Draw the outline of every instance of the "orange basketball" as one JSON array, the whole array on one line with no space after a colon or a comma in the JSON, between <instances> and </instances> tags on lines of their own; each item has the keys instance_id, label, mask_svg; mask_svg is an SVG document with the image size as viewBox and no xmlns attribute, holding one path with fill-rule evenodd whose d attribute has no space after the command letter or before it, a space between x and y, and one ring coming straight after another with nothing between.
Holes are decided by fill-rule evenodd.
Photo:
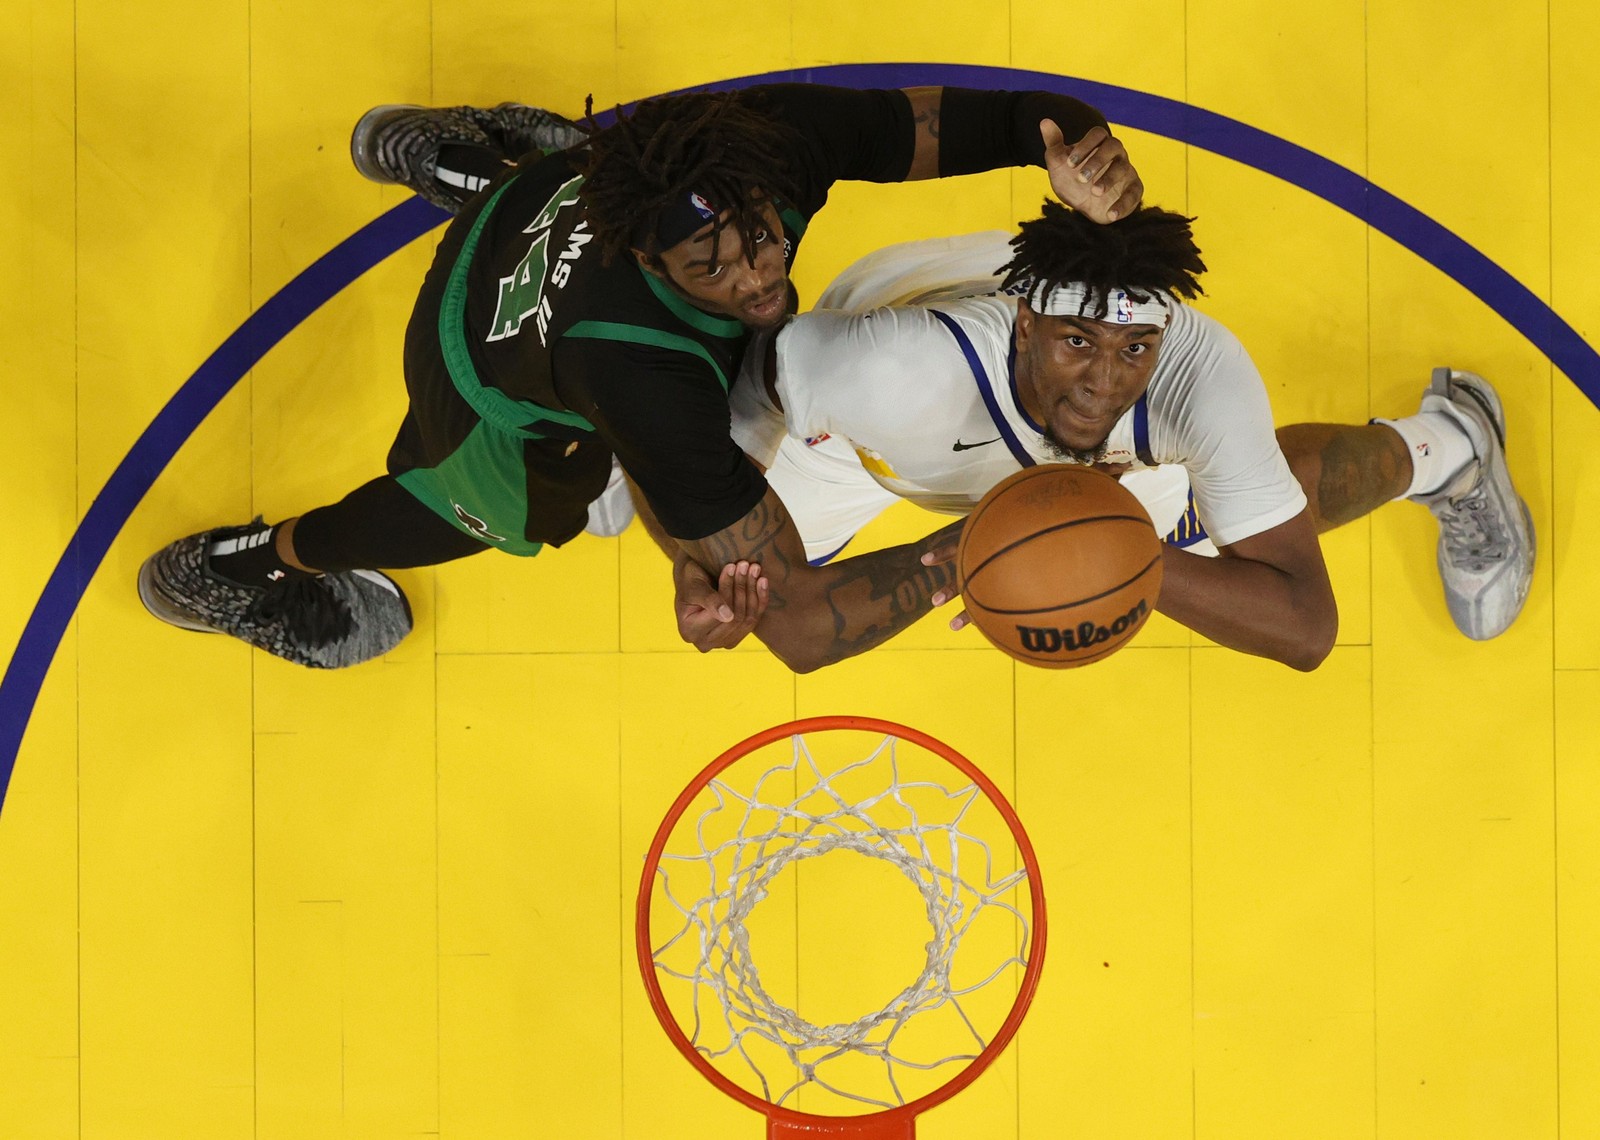
<instances>
[{"instance_id":1,"label":"orange basketball","mask_svg":"<svg viewBox=\"0 0 1600 1140\"><path fill-rule=\"evenodd\" d=\"M966 611L989 641L1019 661L1066 669L1105 658L1131 640L1156 606L1163 570L1161 543L1142 504L1115 479L1090 467L1044 464L1019 471L991 489L972 512L963 529L958 556Z\"/></svg>"}]
</instances>

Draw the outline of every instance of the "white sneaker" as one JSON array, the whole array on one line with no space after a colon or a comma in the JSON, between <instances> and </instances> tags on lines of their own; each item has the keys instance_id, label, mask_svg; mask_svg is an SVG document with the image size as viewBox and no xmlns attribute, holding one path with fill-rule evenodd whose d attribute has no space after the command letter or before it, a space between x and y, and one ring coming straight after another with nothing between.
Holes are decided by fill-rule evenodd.
<instances>
[{"instance_id":1,"label":"white sneaker","mask_svg":"<svg viewBox=\"0 0 1600 1140\"><path fill-rule=\"evenodd\" d=\"M586 532L599 537L614 537L626 530L636 513L625 477L618 461L613 456L610 476L604 490L598 498L589 504Z\"/></svg>"},{"instance_id":2,"label":"white sneaker","mask_svg":"<svg viewBox=\"0 0 1600 1140\"><path fill-rule=\"evenodd\" d=\"M1475 374L1437 367L1422 402L1422 411L1444 411L1462 425L1472 441L1475 457L1449 484L1433 494L1412 496L1412 500L1428 506L1439 522L1438 563L1448 609L1457 627L1470 639L1487 640L1505 632L1523 608L1530 588L1536 552L1536 538L1527 505L1513 487L1505 455L1505 420L1501 403L1492 385Z\"/></svg>"}]
</instances>

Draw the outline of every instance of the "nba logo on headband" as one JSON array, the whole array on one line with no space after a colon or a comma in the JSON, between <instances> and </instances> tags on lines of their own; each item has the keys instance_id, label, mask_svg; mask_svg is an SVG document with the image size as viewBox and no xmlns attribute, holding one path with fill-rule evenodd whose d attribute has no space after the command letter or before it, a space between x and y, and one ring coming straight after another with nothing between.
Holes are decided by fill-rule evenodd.
<instances>
[{"instance_id":1,"label":"nba logo on headband","mask_svg":"<svg viewBox=\"0 0 1600 1140\"><path fill-rule=\"evenodd\" d=\"M716 211L703 197L696 193L690 191L689 198L689 203L703 219L710 220L716 217Z\"/></svg>"},{"instance_id":2,"label":"nba logo on headband","mask_svg":"<svg viewBox=\"0 0 1600 1140\"><path fill-rule=\"evenodd\" d=\"M1115 292L1114 318L1115 322L1126 324L1133 323L1134 313L1134 304L1125 292L1119 290Z\"/></svg>"}]
</instances>

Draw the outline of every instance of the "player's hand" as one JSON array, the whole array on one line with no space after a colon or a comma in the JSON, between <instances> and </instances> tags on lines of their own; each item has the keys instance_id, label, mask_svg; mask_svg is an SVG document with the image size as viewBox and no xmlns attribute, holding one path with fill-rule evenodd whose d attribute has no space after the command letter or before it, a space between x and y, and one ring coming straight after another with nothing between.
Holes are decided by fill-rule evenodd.
<instances>
[{"instance_id":1,"label":"player's hand","mask_svg":"<svg viewBox=\"0 0 1600 1140\"><path fill-rule=\"evenodd\" d=\"M768 599L768 585L758 564L743 562L726 565L715 583L696 561L681 555L674 564L675 609L680 637L703 653L736 646L753 630L765 611Z\"/></svg>"},{"instance_id":2,"label":"player's hand","mask_svg":"<svg viewBox=\"0 0 1600 1140\"><path fill-rule=\"evenodd\" d=\"M929 566L955 562L959 548L959 531L929 549L921 558L921 563ZM931 604L936 607L945 605L960 595L961 589L959 583L934 592L930 599ZM970 617L964 609L948 623L951 630L960 630L970 623Z\"/></svg>"},{"instance_id":3,"label":"player's hand","mask_svg":"<svg viewBox=\"0 0 1600 1140\"><path fill-rule=\"evenodd\" d=\"M1045 146L1045 162L1054 192L1061 201L1099 223L1108 223L1127 216L1141 203L1144 186L1129 160L1125 146L1104 128L1096 126L1075 143L1068 146L1059 127L1053 120L1045 119L1039 125Z\"/></svg>"}]
</instances>

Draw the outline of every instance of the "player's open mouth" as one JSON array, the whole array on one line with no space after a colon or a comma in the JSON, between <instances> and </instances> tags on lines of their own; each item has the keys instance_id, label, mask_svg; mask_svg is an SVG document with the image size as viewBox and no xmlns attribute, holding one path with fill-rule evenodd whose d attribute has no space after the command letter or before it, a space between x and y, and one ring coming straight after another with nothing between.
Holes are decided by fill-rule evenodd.
<instances>
[{"instance_id":1,"label":"player's open mouth","mask_svg":"<svg viewBox=\"0 0 1600 1140\"><path fill-rule=\"evenodd\" d=\"M781 288L774 291L766 298L748 303L744 307L745 312L754 318L764 320L780 315L787 299L787 290Z\"/></svg>"}]
</instances>

